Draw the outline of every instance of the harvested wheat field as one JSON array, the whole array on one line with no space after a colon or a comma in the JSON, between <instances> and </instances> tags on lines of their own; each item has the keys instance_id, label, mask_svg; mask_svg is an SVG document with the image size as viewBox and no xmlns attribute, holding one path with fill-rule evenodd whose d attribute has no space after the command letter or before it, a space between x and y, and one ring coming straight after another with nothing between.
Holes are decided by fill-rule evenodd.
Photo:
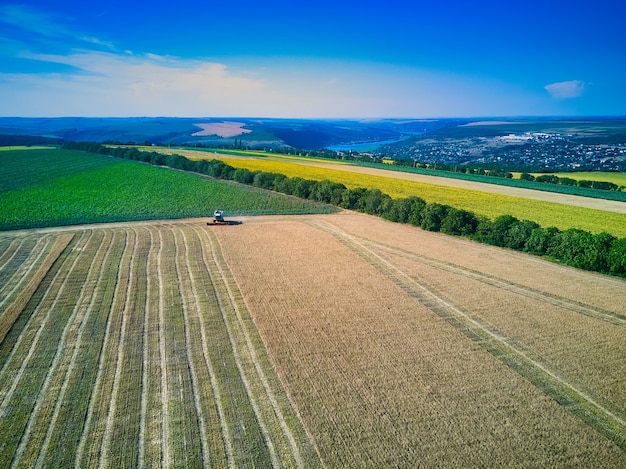
<instances>
[{"instance_id":1,"label":"harvested wheat field","mask_svg":"<svg viewBox=\"0 0 626 469\"><path fill-rule=\"evenodd\" d=\"M330 216L247 220L239 229L216 232L223 250L281 380L328 467L491 466L623 466L626 429L626 316L626 282L559 266L532 257L347 212Z\"/></svg>"},{"instance_id":2,"label":"harvested wheat field","mask_svg":"<svg viewBox=\"0 0 626 469\"><path fill-rule=\"evenodd\" d=\"M0 233L0 457L3 467L375 467L626 467L626 281L556 265L534 257L392 223L370 216L344 211L340 214L241 218L239 225L215 227L203 220L127 223Z\"/></svg>"}]
</instances>

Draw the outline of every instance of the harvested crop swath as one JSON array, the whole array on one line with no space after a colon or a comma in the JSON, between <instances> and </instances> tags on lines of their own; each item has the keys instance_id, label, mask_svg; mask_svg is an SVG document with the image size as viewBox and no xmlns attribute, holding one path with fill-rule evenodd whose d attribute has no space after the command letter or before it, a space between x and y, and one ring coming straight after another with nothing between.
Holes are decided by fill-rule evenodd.
<instances>
[{"instance_id":1,"label":"harvested crop swath","mask_svg":"<svg viewBox=\"0 0 626 469\"><path fill-rule=\"evenodd\" d=\"M575 461L584 466L622 466L625 462L622 398L613 399L602 390L622 385L626 369L617 324L607 323L605 317L620 321L626 301L623 282L556 266L529 257L388 223L368 216L345 214L303 219L313 226L295 220L275 222L268 219L244 224L236 230L215 232L279 375L328 467L495 466L561 466ZM589 350L600 360L603 352L612 356L602 362L618 368L605 379L594 371L588 375L575 362ZM570 319L577 315L597 326L599 337L577 333L578 324L569 326L558 312ZM528 325L509 317L505 304L518 299L528 308ZM546 331L529 336L533 317L539 318L557 303L557 313L542 320ZM464 301L466 278L474 292L473 301ZM558 401L571 390L579 401ZM570 402L580 406L583 412L569 411ZM489 301L502 292L505 303ZM514 369L515 360L529 367L525 370ZM557 382L560 394L546 388ZM579 310L594 311L599 317L582 314ZM598 421L583 414L594 411ZM487 306L479 298L490 295ZM606 382L591 387L593 379ZM608 424L608 430L601 429L599 423ZM400 245L402 253L390 249ZM548 345L551 336L557 344Z\"/></svg>"},{"instance_id":2,"label":"harvested crop swath","mask_svg":"<svg viewBox=\"0 0 626 469\"><path fill-rule=\"evenodd\" d=\"M242 298L219 252L219 246L205 224L142 225L54 232L41 235L0 234L0 272L11 279L20 268L11 259L20 256L32 267L23 285L16 283L15 294L0 310L0 319L20 305L17 317L0 346L0 459L13 467L110 467L153 466L170 467L319 466L319 459L275 376Z\"/></svg>"}]
</instances>

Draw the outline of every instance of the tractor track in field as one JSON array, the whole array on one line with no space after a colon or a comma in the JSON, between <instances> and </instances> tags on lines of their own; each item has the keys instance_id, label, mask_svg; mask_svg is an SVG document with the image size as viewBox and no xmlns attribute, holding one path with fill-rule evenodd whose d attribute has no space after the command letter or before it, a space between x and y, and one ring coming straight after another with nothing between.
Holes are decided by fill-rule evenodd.
<instances>
[{"instance_id":1,"label":"tractor track in field","mask_svg":"<svg viewBox=\"0 0 626 469\"><path fill-rule=\"evenodd\" d=\"M597 307L539 290L477 271L446 262L437 260L384 244L358 237L354 237L362 244L376 250L388 252L392 254L404 257L429 266L455 274L461 275L494 287L549 304L621 327L626 327L626 317Z\"/></svg>"},{"instance_id":2,"label":"tractor track in field","mask_svg":"<svg viewBox=\"0 0 626 469\"><path fill-rule=\"evenodd\" d=\"M340 242L363 258L397 285L403 290L433 311L505 364L535 383L537 379L544 383L549 383L548 387L538 386L545 394L550 389L551 397L558 401L568 402L568 410L606 435L622 448L626 449L625 443L620 435L626 434L626 420L619 409L610 409L565 376L559 371L542 362L541 358L532 353L492 326L478 319L470 312L456 305L441 293L405 272L365 243L330 222L319 219L304 222L333 236Z\"/></svg>"}]
</instances>

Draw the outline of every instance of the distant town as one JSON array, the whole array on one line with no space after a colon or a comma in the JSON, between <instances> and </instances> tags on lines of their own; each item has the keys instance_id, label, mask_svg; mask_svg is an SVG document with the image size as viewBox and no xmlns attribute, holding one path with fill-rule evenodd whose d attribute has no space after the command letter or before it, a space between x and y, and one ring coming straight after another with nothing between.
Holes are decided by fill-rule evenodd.
<instances>
[{"instance_id":1,"label":"distant town","mask_svg":"<svg viewBox=\"0 0 626 469\"><path fill-rule=\"evenodd\" d=\"M505 166L511 169L531 169L536 171L557 169L562 170L626 171L626 143L582 143L579 137L571 134L536 132L526 132L519 134L513 133L501 136L458 138L427 137L409 140L391 145L382 146L372 153L379 157L387 157L392 159L411 160L432 164L437 163L448 165L472 165L483 164L489 166Z\"/></svg>"}]
</instances>

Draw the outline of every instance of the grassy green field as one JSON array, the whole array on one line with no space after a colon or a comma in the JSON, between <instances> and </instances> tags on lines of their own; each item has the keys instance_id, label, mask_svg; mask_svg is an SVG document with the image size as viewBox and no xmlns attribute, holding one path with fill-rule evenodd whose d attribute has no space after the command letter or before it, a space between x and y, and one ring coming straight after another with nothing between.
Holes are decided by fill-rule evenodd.
<instances>
[{"instance_id":1,"label":"grassy green field","mask_svg":"<svg viewBox=\"0 0 626 469\"><path fill-rule=\"evenodd\" d=\"M569 172L551 173L560 178L566 177L577 180L583 180L596 181L611 182L619 186L626 186L626 173L612 172ZM536 173L535 176L538 176L542 174Z\"/></svg>"},{"instance_id":2,"label":"grassy green field","mask_svg":"<svg viewBox=\"0 0 626 469\"><path fill-rule=\"evenodd\" d=\"M217 207L226 210L227 216L250 214L321 213L332 211L330 207L245 186L214 181L204 177L83 152L60 150L20 150L0 152L3 170L0 180L2 203L0 207L0 230L86 223L209 216Z\"/></svg>"}]
</instances>

